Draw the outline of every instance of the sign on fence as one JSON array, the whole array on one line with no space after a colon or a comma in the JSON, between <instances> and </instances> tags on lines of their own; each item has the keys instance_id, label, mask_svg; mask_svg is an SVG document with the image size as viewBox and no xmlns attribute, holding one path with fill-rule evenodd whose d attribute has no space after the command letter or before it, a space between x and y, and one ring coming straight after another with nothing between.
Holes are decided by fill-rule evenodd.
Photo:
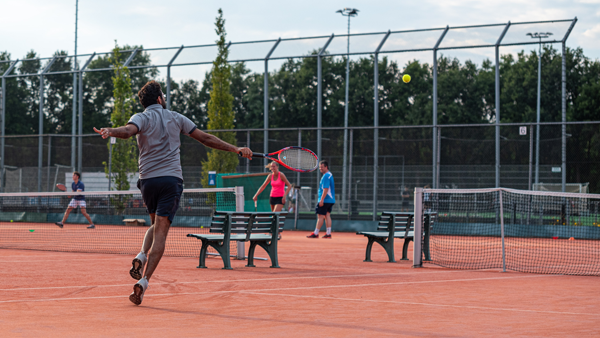
<instances>
[{"instance_id":1,"label":"sign on fence","mask_svg":"<svg viewBox=\"0 0 600 338\"><path fill-rule=\"evenodd\" d=\"M526 126L523 126L519 127L519 135L527 135L527 128Z\"/></svg>"}]
</instances>

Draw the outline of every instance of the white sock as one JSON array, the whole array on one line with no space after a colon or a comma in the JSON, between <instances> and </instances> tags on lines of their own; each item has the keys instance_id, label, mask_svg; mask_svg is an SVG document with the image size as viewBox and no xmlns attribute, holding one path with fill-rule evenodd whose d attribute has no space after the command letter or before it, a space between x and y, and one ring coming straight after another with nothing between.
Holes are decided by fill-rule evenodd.
<instances>
[{"instance_id":1,"label":"white sock","mask_svg":"<svg viewBox=\"0 0 600 338\"><path fill-rule=\"evenodd\" d=\"M331 235L331 227L327 227L326 229L326 233L327 235Z\"/></svg>"},{"instance_id":2,"label":"white sock","mask_svg":"<svg viewBox=\"0 0 600 338\"><path fill-rule=\"evenodd\" d=\"M318 235L320 230L319 228L316 228L314 232L315 235Z\"/></svg>"}]
</instances>

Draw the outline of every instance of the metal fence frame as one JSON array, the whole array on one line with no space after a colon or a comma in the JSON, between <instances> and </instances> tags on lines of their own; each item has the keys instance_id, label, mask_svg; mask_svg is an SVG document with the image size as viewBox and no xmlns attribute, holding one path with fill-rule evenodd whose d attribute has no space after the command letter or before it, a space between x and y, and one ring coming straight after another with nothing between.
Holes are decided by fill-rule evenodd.
<instances>
[{"instance_id":1,"label":"metal fence frame","mask_svg":"<svg viewBox=\"0 0 600 338\"><path fill-rule=\"evenodd\" d=\"M500 186L500 125L500 110L499 47L538 44L538 41L511 43L501 43L511 26L568 22L572 23L561 38L543 42L547 44L561 43L563 56L566 50L566 42L577 20L577 16L574 19L539 21L461 26L380 32L292 38L237 42L229 42L227 46L261 43L274 43L264 58L255 58L228 60L229 63L259 61L264 61L264 142L264 153L268 152L269 119L268 114L268 66L269 60L300 58L317 58L317 154L321 154L322 106L322 71L321 61L323 57L361 55L374 55L374 127L375 139L373 153L374 159L373 195L377 196L378 141L377 137L379 125L378 110L378 54L432 51L433 55L433 126L433 135L437 134L438 129L437 118L437 51L479 48L495 48L495 90L496 128L496 187ZM112 71L112 68L92 69L87 68L95 56L111 54L112 52L59 56L43 58L0 61L0 63L9 63L9 68L2 75L2 93L0 135L0 173L4 173L5 99L6 78L38 76L42 85L44 76L62 74L74 74L74 80L79 79L78 97L79 105L78 132L74 118L71 135L73 148L75 144L76 134L82 137L83 99L83 72ZM472 29L505 26L495 44L466 45L439 47L450 30ZM171 102L171 67L212 64L212 61L176 63L176 59L184 49L213 47L217 44L127 50L131 53L123 66L127 66L138 52L146 52L162 50L175 50L174 54L167 64L129 67L131 69L154 68L167 68L167 88L166 92L168 109ZM435 45L429 48L381 50L390 34L399 34L423 32L442 31ZM385 35L375 50L366 52L339 53L325 54L330 43L334 37L355 37L370 35ZM273 53L281 42L288 41L309 40L312 39L328 39L317 54L305 55L291 55L272 57ZM562 186L564 192L566 180L566 59L562 57ZM75 61L73 70L52 72L48 71L51 65L57 58L89 57L82 68L78 69ZM31 74L11 74L17 63L29 61L42 61L50 60L42 72ZM40 89L39 168L40 172L42 167L43 119L43 85ZM432 176L433 188L437 188L438 177L437 166L437 147L435 136L433 141ZM82 138L79 137L77 156L77 168L81 169ZM75 149L72 150L71 166L75 169ZM346 191L346 177L343 177L343 192ZM74 104L73 109L73 117L77 109ZM518 125L529 125L527 122ZM343 139L346 147L347 139Z\"/></svg>"}]
</instances>

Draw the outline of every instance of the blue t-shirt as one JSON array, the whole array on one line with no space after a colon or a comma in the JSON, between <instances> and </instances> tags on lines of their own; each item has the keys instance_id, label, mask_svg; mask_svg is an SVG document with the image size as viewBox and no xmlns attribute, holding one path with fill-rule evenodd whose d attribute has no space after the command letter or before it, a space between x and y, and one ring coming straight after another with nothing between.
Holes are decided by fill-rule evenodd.
<instances>
[{"instance_id":1,"label":"blue t-shirt","mask_svg":"<svg viewBox=\"0 0 600 338\"><path fill-rule=\"evenodd\" d=\"M85 190L83 182L79 181L77 182L79 183L72 182L72 191L76 193L79 188L81 191L85 191ZM85 200L85 196L81 195L78 195L73 198L76 200Z\"/></svg>"},{"instance_id":2,"label":"blue t-shirt","mask_svg":"<svg viewBox=\"0 0 600 338\"><path fill-rule=\"evenodd\" d=\"M323 193L323 189L329 188L327 189L329 189L327 194L323 202L326 203L334 203L336 202L335 197L334 184L334 180L331 172L327 172L327 173L323 175L320 182L318 194L318 202L322 200L321 199Z\"/></svg>"}]
</instances>

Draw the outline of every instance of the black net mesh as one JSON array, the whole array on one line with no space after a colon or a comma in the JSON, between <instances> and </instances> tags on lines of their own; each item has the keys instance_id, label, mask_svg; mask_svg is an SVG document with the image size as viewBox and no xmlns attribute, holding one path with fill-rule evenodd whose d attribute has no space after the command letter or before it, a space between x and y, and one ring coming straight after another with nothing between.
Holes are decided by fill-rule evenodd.
<instances>
[{"instance_id":1,"label":"black net mesh","mask_svg":"<svg viewBox=\"0 0 600 338\"><path fill-rule=\"evenodd\" d=\"M139 192L94 192L84 193L86 210L95 225L95 229L87 229L87 221L79 208L73 210L63 228L53 224L62 220L65 211L72 202L72 196L66 193L54 193L0 194L0 248L74 252L127 254L136 254L140 250L144 236L151 222ZM185 190L181 198L179 208L171 226L164 255L184 257L194 257L199 255L200 241L185 237L190 233L207 233L215 210L236 211L236 198L233 190L216 192L210 189ZM124 220L144 220L144 225L130 225L135 224ZM235 243L232 243L232 253L236 250Z\"/></svg>"},{"instance_id":2,"label":"black net mesh","mask_svg":"<svg viewBox=\"0 0 600 338\"><path fill-rule=\"evenodd\" d=\"M600 275L600 227L599 218L600 195L521 191L506 189L483 189L478 191L474 190L424 190L423 201L423 210L437 212L438 218L431 227L429 244L431 263L447 267L462 269L479 269L502 268L521 272L584 275Z\"/></svg>"}]
</instances>

